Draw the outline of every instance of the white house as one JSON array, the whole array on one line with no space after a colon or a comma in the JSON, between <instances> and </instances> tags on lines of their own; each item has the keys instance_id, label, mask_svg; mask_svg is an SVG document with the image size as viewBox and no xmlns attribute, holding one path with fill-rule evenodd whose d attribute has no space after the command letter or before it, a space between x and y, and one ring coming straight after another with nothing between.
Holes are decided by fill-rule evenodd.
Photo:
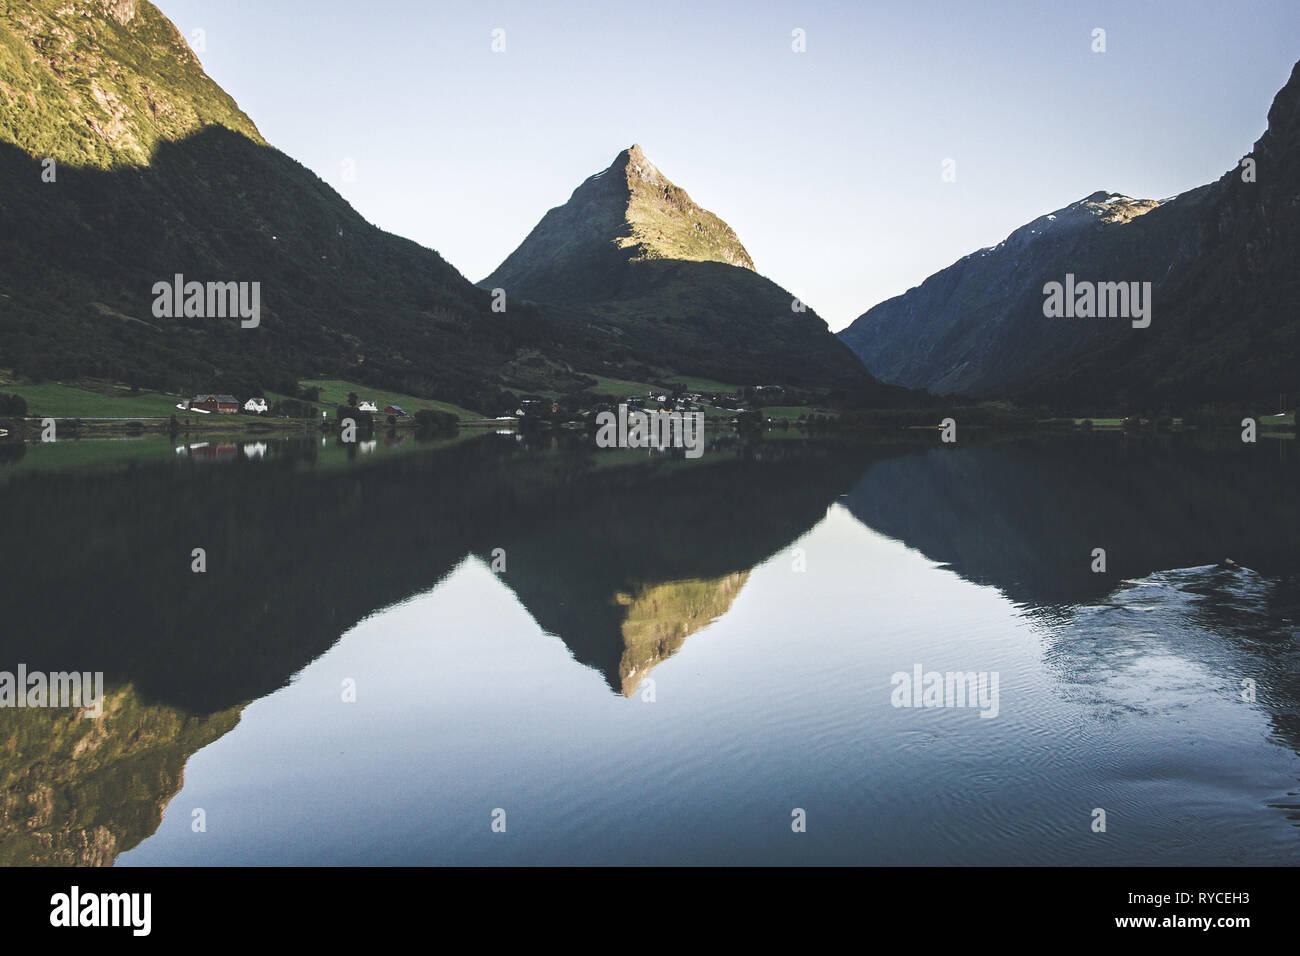
<instances>
[{"instance_id":1,"label":"white house","mask_svg":"<svg viewBox=\"0 0 1300 956\"><path fill-rule=\"evenodd\" d=\"M244 411L251 413L262 414L268 412L268 407L265 398L250 398L244 405Z\"/></svg>"},{"instance_id":2,"label":"white house","mask_svg":"<svg viewBox=\"0 0 1300 956\"><path fill-rule=\"evenodd\" d=\"M370 400L361 400L358 405L357 408L359 412L378 413L378 408L375 402Z\"/></svg>"}]
</instances>

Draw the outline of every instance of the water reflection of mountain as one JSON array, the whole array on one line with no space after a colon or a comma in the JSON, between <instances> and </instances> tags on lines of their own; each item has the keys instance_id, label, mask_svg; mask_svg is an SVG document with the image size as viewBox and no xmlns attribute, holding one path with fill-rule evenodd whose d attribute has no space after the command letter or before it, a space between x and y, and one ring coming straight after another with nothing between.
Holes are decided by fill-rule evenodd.
<instances>
[{"instance_id":1,"label":"water reflection of mountain","mask_svg":"<svg viewBox=\"0 0 1300 956\"><path fill-rule=\"evenodd\" d=\"M626 453L525 452L511 438L492 438L354 467L311 467L319 451L314 442L276 450L261 460L229 455L218 468L198 457L116 470L14 473L0 494L0 525L11 545L0 551L0 594L11 619L0 634L0 660L42 671L104 671L110 692L107 714L97 721L56 710L0 712L0 741L7 745L0 824L0 864L105 864L155 830L189 756L233 727L244 703L278 689L361 618L434 585L468 554L507 549L506 581L545 628L566 640L578 660L597 668L621 692L729 606L751 567L807 530L861 473L865 455L836 453L802 442L769 443L758 456L722 450L696 462ZM206 573L191 571L194 548L206 550Z\"/></svg>"},{"instance_id":2,"label":"water reflection of mountain","mask_svg":"<svg viewBox=\"0 0 1300 956\"><path fill-rule=\"evenodd\" d=\"M617 680L624 609L614 598L644 585L742 573L809 528L862 471L863 455L831 455L798 443L770 443L761 458L721 454L692 462L627 456L624 468L592 455L527 453L493 438L362 467L303 471L293 455L252 462L237 456L217 470L180 461L169 467L139 467L115 474L64 473L18 475L0 496L0 527L24 546L0 553L0 588L18 623L0 636L0 659L22 659L32 670L103 670L112 687L131 682L145 697L197 712L221 710L274 691L364 616L431 587L467 554L507 548L507 581L547 629L570 641L576 656ZM193 549L205 549L206 573L191 571Z\"/></svg>"},{"instance_id":3,"label":"water reflection of mountain","mask_svg":"<svg viewBox=\"0 0 1300 956\"><path fill-rule=\"evenodd\" d=\"M725 574L715 579L677 581L654 585L640 585L635 592L620 592L616 601L628 609L621 627L624 650L618 669L621 692L629 697L654 667L678 651L689 636L727 612L749 576L749 571Z\"/></svg>"},{"instance_id":4,"label":"water reflection of mountain","mask_svg":"<svg viewBox=\"0 0 1300 956\"><path fill-rule=\"evenodd\" d=\"M0 633L0 657L42 670L103 670L114 687L131 682L143 696L198 713L219 711L273 691L367 614L431 587L468 553L508 552L504 579L543 627L567 640L576 658L602 671L612 688L729 606L740 575L812 527L835 496L853 487L845 503L861 521L1025 605L1068 605L1102 598L1123 578L1228 559L1267 574L1295 569L1300 504L1294 464L1268 445L1206 449L1190 443L1098 435L1091 437L961 446L829 447L801 442L767 442L756 457L716 451L695 462L619 454L527 452L498 436L363 466L304 469L320 450L312 443L253 462L240 455L214 469L184 459L110 472L15 473L0 496L0 526L14 546L0 550L0 593L11 610L11 625ZM1091 573L1092 549L1107 549L1108 574ZM206 549L207 573L190 571L194 548ZM647 626L651 604L678 617Z\"/></svg>"},{"instance_id":5,"label":"water reflection of mountain","mask_svg":"<svg viewBox=\"0 0 1300 956\"><path fill-rule=\"evenodd\" d=\"M97 719L80 718L76 711L9 709L0 712L0 737L6 752L0 764L0 865L98 866L111 864L118 854L131 848L156 831L168 802L180 789L184 765L192 754L230 730L238 721L237 708L198 717L166 705L144 703L130 687L106 694L103 715Z\"/></svg>"},{"instance_id":6,"label":"water reflection of mountain","mask_svg":"<svg viewBox=\"0 0 1300 956\"><path fill-rule=\"evenodd\" d=\"M1300 493L1294 448L1288 443L1209 443L1189 438L1135 438L1115 433L1078 437L1037 439L953 448L935 447L873 464L844 503L861 522L948 565L969 581L996 586L1016 602L1037 606L1074 604L1106 595L1124 578L1143 576L1157 570L1215 564L1227 558L1265 574L1285 574L1300 568ZM1092 573L1092 550L1106 549L1107 573Z\"/></svg>"},{"instance_id":7,"label":"water reflection of mountain","mask_svg":"<svg viewBox=\"0 0 1300 956\"><path fill-rule=\"evenodd\" d=\"M916 549L973 582L995 586L1044 623L1045 651L1066 680L1102 681L1140 652L1175 655L1223 678L1223 692L1237 695L1241 677L1253 677L1279 739L1300 753L1300 651L1300 484L1292 442L1207 441L1186 436L1160 438L1099 434L1085 438L1041 439L919 451L874 463L845 502L863 523ZM1094 548L1106 549L1107 573L1092 573Z\"/></svg>"},{"instance_id":8,"label":"water reflection of mountain","mask_svg":"<svg viewBox=\"0 0 1300 956\"><path fill-rule=\"evenodd\" d=\"M612 689L629 694L653 664L675 652L687 636L728 610L751 568L805 533L824 516L829 504L852 487L870 459L886 452L851 446L834 451L800 443L768 442L760 459L739 456L716 459L705 469L690 463L669 470L620 469L593 473L581 481L561 485L548 498L546 508L533 508L510 523L493 546L503 547L508 557L504 579L543 629L562 637L577 660L602 672Z\"/></svg>"}]
</instances>

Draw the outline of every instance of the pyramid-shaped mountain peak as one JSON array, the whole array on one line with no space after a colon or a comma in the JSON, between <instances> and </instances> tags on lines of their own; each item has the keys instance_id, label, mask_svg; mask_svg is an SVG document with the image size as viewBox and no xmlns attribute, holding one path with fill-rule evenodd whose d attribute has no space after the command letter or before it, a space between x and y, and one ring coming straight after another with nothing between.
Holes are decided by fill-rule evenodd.
<instances>
[{"instance_id":1,"label":"pyramid-shaped mountain peak","mask_svg":"<svg viewBox=\"0 0 1300 956\"><path fill-rule=\"evenodd\" d=\"M722 219L695 203L686 191L671 181L646 156L640 145L634 144L618 153L611 165L582 182L564 205L551 209L516 250L481 285L526 288L530 294L545 299L551 279L570 273L606 273L620 262L658 260L722 263L753 271L754 263L736 234Z\"/></svg>"},{"instance_id":2,"label":"pyramid-shaped mountain peak","mask_svg":"<svg viewBox=\"0 0 1300 956\"><path fill-rule=\"evenodd\" d=\"M655 166L647 157L639 145L634 144L618 154L610 168L624 170L629 178L654 183L665 181Z\"/></svg>"},{"instance_id":3,"label":"pyramid-shaped mountain peak","mask_svg":"<svg viewBox=\"0 0 1300 956\"><path fill-rule=\"evenodd\" d=\"M582 181L566 203L547 212L524 240L481 285L543 306L585 330L607 337L613 361L641 362L726 382L776 382L830 384L856 388L875 385L848 349L832 337L823 321L780 286L758 274L751 257L730 225L697 203L648 158L636 143L619 151L610 165Z\"/></svg>"}]
</instances>

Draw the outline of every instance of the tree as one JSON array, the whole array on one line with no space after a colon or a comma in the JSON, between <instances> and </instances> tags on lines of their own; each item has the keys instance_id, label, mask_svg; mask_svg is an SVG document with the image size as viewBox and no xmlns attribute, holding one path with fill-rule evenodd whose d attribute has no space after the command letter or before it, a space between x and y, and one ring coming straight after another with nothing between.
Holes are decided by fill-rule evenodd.
<instances>
[{"instance_id":1,"label":"tree","mask_svg":"<svg viewBox=\"0 0 1300 956\"><path fill-rule=\"evenodd\" d=\"M26 417L28 410L27 402L20 395L0 393L0 415L7 415L17 417Z\"/></svg>"},{"instance_id":2,"label":"tree","mask_svg":"<svg viewBox=\"0 0 1300 956\"><path fill-rule=\"evenodd\" d=\"M458 429L459 417L453 413L427 409L421 409L415 413L414 418L418 431L427 434L431 433L454 434Z\"/></svg>"},{"instance_id":3,"label":"tree","mask_svg":"<svg viewBox=\"0 0 1300 956\"><path fill-rule=\"evenodd\" d=\"M347 398L347 405L352 408L356 408L358 404L358 397L356 392L349 392Z\"/></svg>"}]
</instances>

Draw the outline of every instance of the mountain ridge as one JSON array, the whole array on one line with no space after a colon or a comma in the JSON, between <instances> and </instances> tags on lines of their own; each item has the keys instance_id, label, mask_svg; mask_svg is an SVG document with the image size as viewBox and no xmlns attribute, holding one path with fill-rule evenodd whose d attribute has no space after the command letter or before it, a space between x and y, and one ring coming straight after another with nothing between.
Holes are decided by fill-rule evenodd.
<instances>
[{"instance_id":1,"label":"mountain ridge","mask_svg":"<svg viewBox=\"0 0 1300 956\"><path fill-rule=\"evenodd\" d=\"M997 246L967 255L907 292L874 306L838 335L882 380L940 394L1039 402L1060 407L1149 408L1273 400L1297 389L1294 368L1300 329L1300 292L1293 263L1300 257L1300 61L1268 110L1268 127L1240 163L1215 181L1164 200L1126 200L1124 213L1109 223L1097 217L1093 228L1034 232L1035 224L1098 198L1098 193L1019 228ZM1132 329L1126 321L1047 319L1043 313L1043 285L1071 273L1087 280L1152 282L1154 315L1150 328Z\"/></svg>"}]
</instances>

